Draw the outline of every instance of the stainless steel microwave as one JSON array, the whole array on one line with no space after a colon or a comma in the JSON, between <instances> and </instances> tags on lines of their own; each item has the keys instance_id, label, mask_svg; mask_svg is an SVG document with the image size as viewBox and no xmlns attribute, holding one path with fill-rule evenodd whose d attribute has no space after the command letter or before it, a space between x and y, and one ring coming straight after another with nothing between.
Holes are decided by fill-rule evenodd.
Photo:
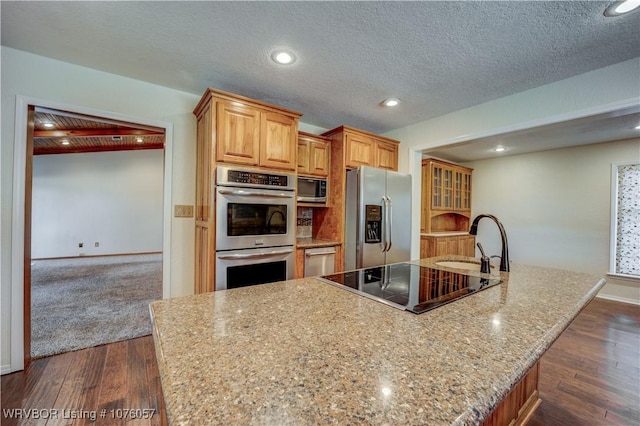
<instances>
[{"instance_id":1,"label":"stainless steel microwave","mask_svg":"<svg viewBox=\"0 0 640 426\"><path fill-rule=\"evenodd\" d=\"M316 203L326 203L327 199L327 178L315 178L298 176L297 181L297 202Z\"/></svg>"}]
</instances>

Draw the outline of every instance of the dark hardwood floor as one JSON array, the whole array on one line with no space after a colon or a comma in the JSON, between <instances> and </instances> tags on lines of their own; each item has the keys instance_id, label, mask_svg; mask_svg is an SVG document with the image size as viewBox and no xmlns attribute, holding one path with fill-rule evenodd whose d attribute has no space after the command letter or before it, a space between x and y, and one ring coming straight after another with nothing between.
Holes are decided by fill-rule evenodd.
<instances>
[{"instance_id":1,"label":"dark hardwood floor","mask_svg":"<svg viewBox=\"0 0 640 426\"><path fill-rule=\"evenodd\" d=\"M152 336L138 338L34 360L27 370L2 376L1 387L2 414L0 421L1 425L55 425L116 424L155 425L166 424L166 414ZM41 410L38 416L49 415L51 419L10 419L6 410L16 408L43 410L57 409L57 414Z\"/></svg>"},{"instance_id":2,"label":"dark hardwood floor","mask_svg":"<svg viewBox=\"0 0 640 426\"><path fill-rule=\"evenodd\" d=\"M530 422L531 426L610 425L640 425L640 306L595 299L580 314L543 357L541 363L539 391L543 401ZM5 375L1 380L2 425L33 424L43 425L74 424L92 424L91 418L75 419L63 419L64 414L96 411L96 424L124 424L125 420L121 418L125 413L124 409L153 410L154 415L146 419L127 419L127 423L146 425L167 424L152 336L129 340L35 360L26 371ZM58 420L19 420L7 418L5 410L14 408L35 409L58 408ZM100 414L103 409L107 413L103 419Z\"/></svg>"},{"instance_id":3,"label":"dark hardwood floor","mask_svg":"<svg viewBox=\"0 0 640 426\"><path fill-rule=\"evenodd\" d=\"M530 426L579 425L640 425L640 306L599 299L594 299L579 315L544 355L540 363L539 391L542 402L530 422Z\"/></svg>"}]
</instances>

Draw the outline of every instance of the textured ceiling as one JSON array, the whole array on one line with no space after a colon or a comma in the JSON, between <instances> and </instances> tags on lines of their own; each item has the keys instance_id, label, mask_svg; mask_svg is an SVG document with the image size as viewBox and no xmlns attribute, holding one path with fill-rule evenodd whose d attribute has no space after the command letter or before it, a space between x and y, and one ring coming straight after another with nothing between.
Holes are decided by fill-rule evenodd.
<instances>
[{"instance_id":1,"label":"textured ceiling","mask_svg":"<svg viewBox=\"0 0 640 426\"><path fill-rule=\"evenodd\" d=\"M303 122L329 129L344 124L380 133L640 56L640 12L616 18L604 18L603 11L609 2L592 1L422 2L114 2L1 1L2 45L68 62L162 85L200 95L210 86L304 112ZM289 47L295 51L299 60L290 67L277 66L268 59L274 47ZM384 109L379 102L392 95L404 101L395 109Z\"/></svg>"}]
</instances>

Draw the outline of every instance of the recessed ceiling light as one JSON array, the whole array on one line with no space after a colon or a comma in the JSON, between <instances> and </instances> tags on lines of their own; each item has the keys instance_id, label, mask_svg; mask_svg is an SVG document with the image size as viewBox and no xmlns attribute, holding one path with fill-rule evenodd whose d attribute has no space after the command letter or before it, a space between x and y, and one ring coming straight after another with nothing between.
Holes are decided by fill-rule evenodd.
<instances>
[{"instance_id":1,"label":"recessed ceiling light","mask_svg":"<svg viewBox=\"0 0 640 426\"><path fill-rule=\"evenodd\" d=\"M503 152L507 149L502 145L497 145L493 150L496 152Z\"/></svg>"},{"instance_id":2,"label":"recessed ceiling light","mask_svg":"<svg viewBox=\"0 0 640 426\"><path fill-rule=\"evenodd\" d=\"M622 15L630 12L640 7L640 0L625 0L623 1L617 1L609 5L604 12L604 15L608 17L613 17Z\"/></svg>"},{"instance_id":3,"label":"recessed ceiling light","mask_svg":"<svg viewBox=\"0 0 640 426\"><path fill-rule=\"evenodd\" d=\"M636 130L640 130L640 125L639 125L634 128Z\"/></svg>"},{"instance_id":4,"label":"recessed ceiling light","mask_svg":"<svg viewBox=\"0 0 640 426\"><path fill-rule=\"evenodd\" d=\"M47 128L53 128L54 126L54 124L53 123L45 122L47 123L43 123L43 126Z\"/></svg>"},{"instance_id":5,"label":"recessed ceiling light","mask_svg":"<svg viewBox=\"0 0 640 426\"><path fill-rule=\"evenodd\" d=\"M70 143L68 139L63 139L61 142L62 145L69 145Z\"/></svg>"},{"instance_id":6,"label":"recessed ceiling light","mask_svg":"<svg viewBox=\"0 0 640 426\"><path fill-rule=\"evenodd\" d=\"M271 55L272 60L277 63L283 65L289 65L293 64L296 60L296 56L291 51L285 50L275 50Z\"/></svg>"},{"instance_id":7,"label":"recessed ceiling light","mask_svg":"<svg viewBox=\"0 0 640 426\"><path fill-rule=\"evenodd\" d=\"M388 98L383 101L383 105L389 107L397 106L401 101L397 98Z\"/></svg>"}]
</instances>

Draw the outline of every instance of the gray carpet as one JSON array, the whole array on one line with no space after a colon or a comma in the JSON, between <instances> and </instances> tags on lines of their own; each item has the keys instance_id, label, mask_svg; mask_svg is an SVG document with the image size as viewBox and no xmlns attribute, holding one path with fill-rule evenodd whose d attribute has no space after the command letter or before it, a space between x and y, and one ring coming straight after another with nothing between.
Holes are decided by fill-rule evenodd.
<instances>
[{"instance_id":1,"label":"gray carpet","mask_svg":"<svg viewBox=\"0 0 640 426\"><path fill-rule=\"evenodd\" d=\"M151 325L148 304L162 297L162 254L142 255L113 256L47 260L36 260L32 262L31 313L31 357L37 358L151 334Z\"/></svg>"}]
</instances>

